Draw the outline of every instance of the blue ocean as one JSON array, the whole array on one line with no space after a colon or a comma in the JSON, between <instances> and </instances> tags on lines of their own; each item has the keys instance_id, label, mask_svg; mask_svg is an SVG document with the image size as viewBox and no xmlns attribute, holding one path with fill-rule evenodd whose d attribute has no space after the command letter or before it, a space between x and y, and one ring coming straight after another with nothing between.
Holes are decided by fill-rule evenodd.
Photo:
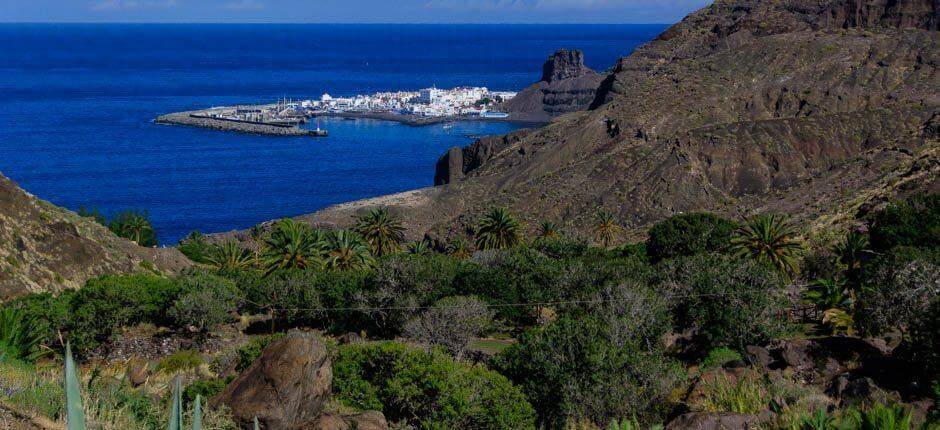
<instances>
[{"instance_id":1,"label":"blue ocean","mask_svg":"<svg viewBox=\"0 0 940 430\"><path fill-rule=\"evenodd\" d=\"M172 245L191 231L216 232L249 227L261 221L311 212L332 204L432 185L434 162L448 147L470 143L473 136L505 133L521 125L473 122L415 127L385 121L328 119L320 124L330 132L328 139L268 137L153 124L152 119L163 113L239 103L267 103L282 98L317 98L325 91L335 96L430 87L485 86L495 90L520 90L538 79L543 60L558 48L583 49L588 66L602 71L666 28L661 25L228 25L0 24L0 171L34 194L66 208L94 207L107 214L129 209L148 211L162 244Z\"/></svg>"}]
</instances>

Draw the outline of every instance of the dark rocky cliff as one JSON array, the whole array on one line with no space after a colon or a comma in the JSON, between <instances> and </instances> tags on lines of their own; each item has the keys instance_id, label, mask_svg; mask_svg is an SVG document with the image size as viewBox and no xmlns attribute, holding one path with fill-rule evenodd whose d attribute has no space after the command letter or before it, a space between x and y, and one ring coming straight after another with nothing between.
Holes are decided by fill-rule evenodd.
<instances>
[{"instance_id":1,"label":"dark rocky cliff","mask_svg":"<svg viewBox=\"0 0 940 430\"><path fill-rule=\"evenodd\" d=\"M542 77L539 81L523 90L515 97L502 105L501 109L513 115L514 118L529 121L546 122L559 115L571 112L587 109L595 98L596 90L604 77L584 65L583 53L578 50L570 50L561 49L549 57L542 67Z\"/></svg>"},{"instance_id":2,"label":"dark rocky cliff","mask_svg":"<svg viewBox=\"0 0 940 430\"><path fill-rule=\"evenodd\" d=\"M937 133L940 111L940 37L937 0L721 0L696 12L622 60L600 86L591 110L564 115L546 126L513 139L490 139L459 151L460 180L405 200L373 200L372 204L387 203L406 218L413 234L448 234L473 224L484 210L494 205L507 206L532 227L541 219L558 220L568 232L589 233L594 212L599 205L615 213L633 235L641 235L650 224L678 212L709 210L733 217L771 211L791 214L807 228L839 228L860 212L887 199L912 192L940 190L940 144ZM310 219L344 224L353 218L349 208L362 209L363 205L347 205L314 214ZM466 162L467 153L486 153Z\"/></svg>"}]
</instances>

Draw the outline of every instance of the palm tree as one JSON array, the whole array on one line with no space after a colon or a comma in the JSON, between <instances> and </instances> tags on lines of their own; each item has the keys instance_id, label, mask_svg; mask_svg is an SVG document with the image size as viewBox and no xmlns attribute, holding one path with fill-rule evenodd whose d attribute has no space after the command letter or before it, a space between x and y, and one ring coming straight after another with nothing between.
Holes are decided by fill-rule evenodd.
<instances>
[{"instance_id":1,"label":"palm tree","mask_svg":"<svg viewBox=\"0 0 940 430\"><path fill-rule=\"evenodd\" d=\"M155 232L145 213L140 213L133 211L128 211L119 214L113 218L108 227L113 232L119 236L130 240L141 246L156 246L157 244Z\"/></svg>"},{"instance_id":2,"label":"palm tree","mask_svg":"<svg viewBox=\"0 0 940 430\"><path fill-rule=\"evenodd\" d=\"M494 207L482 218L477 227L477 235L476 242L477 248L485 250L494 249L505 249L517 246L520 242L521 228L519 222L511 215L507 209L499 207Z\"/></svg>"},{"instance_id":3,"label":"palm tree","mask_svg":"<svg viewBox=\"0 0 940 430\"><path fill-rule=\"evenodd\" d=\"M318 266L322 263L326 242L322 231L312 229L309 225L289 219L285 219L278 222L264 242L264 250L262 254L262 260L266 276L280 269L305 269Z\"/></svg>"},{"instance_id":4,"label":"palm tree","mask_svg":"<svg viewBox=\"0 0 940 430\"><path fill-rule=\"evenodd\" d=\"M542 239L548 239L555 238L560 236L557 225L553 222L545 220L540 222L539 227L537 234L537 238Z\"/></svg>"},{"instance_id":5,"label":"palm tree","mask_svg":"<svg viewBox=\"0 0 940 430\"><path fill-rule=\"evenodd\" d=\"M457 237L449 241L446 248L448 255L458 259L466 259L472 256L467 243L463 238Z\"/></svg>"},{"instance_id":6,"label":"palm tree","mask_svg":"<svg viewBox=\"0 0 940 430\"><path fill-rule=\"evenodd\" d=\"M332 233L329 238L328 252L327 256L326 267L337 270L356 270L368 268L374 265L375 261L370 252L368 244L364 239L355 232L341 230Z\"/></svg>"},{"instance_id":7,"label":"palm tree","mask_svg":"<svg viewBox=\"0 0 940 430\"><path fill-rule=\"evenodd\" d=\"M399 219L390 215L386 208L376 208L369 211L365 216L360 217L354 229L364 239L368 242L372 250L373 255L378 256L386 255L397 251L404 239L404 229Z\"/></svg>"},{"instance_id":8,"label":"palm tree","mask_svg":"<svg viewBox=\"0 0 940 430\"><path fill-rule=\"evenodd\" d=\"M614 241L622 229L617 223L612 213L603 209L598 209L595 215L596 224L595 225L595 239L602 244L604 248L609 248L610 244Z\"/></svg>"},{"instance_id":9,"label":"palm tree","mask_svg":"<svg viewBox=\"0 0 940 430\"><path fill-rule=\"evenodd\" d=\"M770 265L788 276L798 271L797 259L802 247L796 237L796 232L784 217L774 214L753 217L748 223L737 230L731 241L732 248L740 256L754 259Z\"/></svg>"},{"instance_id":10,"label":"palm tree","mask_svg":"<svg viewBox=\"0 0 940 430\"><path fill-rule=\"evenodd\" d=\"M206 259L208 264L218 271L235 271L250 266L254 259L251 251L243 247L233 240L225 243L212 246Z\"/></svg>"}]
</instances>

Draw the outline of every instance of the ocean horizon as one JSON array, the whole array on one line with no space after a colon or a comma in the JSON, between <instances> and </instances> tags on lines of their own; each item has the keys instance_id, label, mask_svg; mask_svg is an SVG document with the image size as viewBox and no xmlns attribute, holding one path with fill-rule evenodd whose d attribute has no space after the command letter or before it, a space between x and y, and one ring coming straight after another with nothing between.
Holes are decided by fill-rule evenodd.
<instances>
[{"instance_id":1,"label":"ocean horizon","mask_svg":"<svg viewBox=\"0 0 940 430\"><path fill-rule=\"evenodd\" d=\"M503 24L18 24L0 24L0 139L0 171L35 195L70 209L95 208L108 215L131 209L149 212L161 244L172 245L191 231L216 232L247 228L262 221L312 212L333 204L433 185L434 163L448 147L470 144L474 136L503 134L521 126L502 122L472 122L414 127L386 121L325 119L320 124L331 132L327 139L256 136L153 124L152 119L161 114L224 105L274 102L278 98L310 99L327 92L339 96L430 87L485 86L494 90L518 91L538 80L543 60L559 48L584 50L586 65L601 72L665 29L667 25Z\"/></svg>"}]
</instances>

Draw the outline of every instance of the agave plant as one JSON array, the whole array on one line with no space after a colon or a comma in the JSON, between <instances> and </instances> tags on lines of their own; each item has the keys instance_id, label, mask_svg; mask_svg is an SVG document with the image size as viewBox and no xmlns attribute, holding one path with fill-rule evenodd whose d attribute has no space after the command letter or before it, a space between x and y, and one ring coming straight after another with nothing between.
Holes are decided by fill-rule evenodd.
<instances>
[{"instance_id":1,"label":"agave plant","mask_svg":"<svg viewBox=\"0 0 940 430\"><path fill-rule=\"evenodd\" d=\"M745 225L737 230L731 241L732 248L740 256L753 259L770 265L786 275L791 275L797 272L797 259L802 247L797 239L795 230L786 222L785 218L775 214L754 217Z\"/></svg>"},{"instance_id":2,"label":"agave plant","mask_svg":"<svg viewBox=\"0 0 940 430\"><path fill-rule=\"evenodd\" d=\"M837 421L834 416L830 415L824 409L820 409L811 415L803 416L797 427L800 430L835 430L839 428Z\"/></svg>"},{"instance_id":3,"label":"agave plant","mask_svg":"<svg viewBox=\"0 0 940 430\"><path fill-rule=\"evenodd\" d=\"M852 302L851 296L846 290L844 283L840 281L829 279L820 279L810 283L807 291L803 293L803 299L808 302L814 304L818 309L826 310L835 308L842 309L850 309Z\"/></svg>"},{"instance_id":4,"label":"agave plant","mask_svg":"<svg viewBox=\"0 0 940 430\"><path fill-rule=\"evenodd\" d=\"M329 240L326 267L337 270L356 270L371 267L376 262L372 256L367 242L355 232L342 230L331 233Z\"/></svg>"},{"instance_id":5,"label":"agave plant","mask_svg":"<svg viewBox=\"0 0 940 430\"><path fill-rule=\"evenodd\" d=\"M372 250L372 254L378 257L395 252L400 248L400 244L404 241L404 229L399 219L390 215L386 208L376 208L370 211L364 216L360 217L354 229L364 239L368 242Z\"/></svg>"},{"instance_id":6,"label":"agave plant","mask_svg":"<svg viewBox=\"0 0 940 430\"><path fill-rule=\"evenodd\" d=\"M7 359L16 360L34 361L44 355L48 351L41 349L42 333L36 329L36 324L30 319L25 317L21 311L13 308L2 308L0 312L0 362Z\"/></svg>"},{"instance_id":7,"label":"agave plant","mask_svg":"<svg viewBox=\"0 0 940 430\"><path fill-rule=\"evenodd\" d=\"M602 244L604 248L609 248L621 231L622 229L617 223L613 214L610 212L603 209L598 209L595 215L595 225L594 229L595 233L595 239Z\"/></svg>"},{"instance_id":8,"label":"agave plant","mask_svg":"<svg viewBox=\"0 0 940 430\"><path fill-rule=\"evenodd\" d=\"M66 342L65 365L65 379L66 413L66 420L67 430L85 430L85 420L79 381L74 360L71 352L70 343Z\"/></svg>"},{"instance_id":9,"label":"agave plant","mask_svg":"<svg viewBox=\"0 0 940 430\"><path fill-rule=\"evenodd\" d=\"M861 412L855 411L852 417L858 430L913 430L913 416L912 411L901 406L897 405L876 404Z\"/></svg>"},{"instance_id":10,"label":"agave plant","mask_svg":"<svg viewBox=\"0 0 940 430\"><path fill-rule=\"evenodd\" d=\"M827 327L832 334L840 334L855 335L854 325L855 326L854 318L843 309L833 308L827 310L823 313L822 324Z\"/></svg>"},{"instance_id":11,"label":"agave plant","mask_svg":"<svg viewBox=\"0 0 940 430\"><path fill-rule=\"evenodd\" d=\"M326 245L325 235L319 230L312 229L309 225L289 219L285 219L278 222L274 227L269 236L265 241L264 250L262 254L262 261L265 268L265 276L282 269L305 269L321 265Z\"/></svg>"},{"instance_id":12,"label":"agave plant","mask_svg":"<svg viewBox=\"0 0 940 430\"><path fill-rule=\"evenodd\" d=\"M180 377L176 376L174 384L173 397L168 426L168 430L184 430L183 408L182 401L182 394ZM197 394L194 407L191 430L201 430L202 426L201 400L201 396Z\"/></svg>"},{"instance_id":13,"label":"agave plant","mask_svg":"<svg viewBox=\"0 0 940 430\"><path fill-rule=\"evenodd\" d=\"M428 241L423 239L423 240L412 242L407 245L406 249L408 254L415 255L428 255L431 251L431 247Z\"/></svg>"},{"instance_id":14,"label":"agave plant","mask_svg":"<svg viewBox=\"0 0 940 430\"><path fill-rule=\"evenodd\" d=\"M546 239L555 238L560 236L559 230L557 225L553 222L545 220L540 222L537 234L537 238L542 239Z\"/></svg>"},{"instance_id":15,"label":"agave plant","mask_svg":"<svg viewBox=\"0 0 940 430\"><path fill-rule=\"evenodd\" d=\"M229 241L221 244L212 246L206 260L209 265L218 271L236 271L251 266L255 260L252 252L234 241Z\"/></svg>"},{"instance_id":16,"label":"agave plant","mask_svg":"<svg viewBox=\"0 0 940 430\"><path fill-rule=\"evenodd\" d=\"M470 258L471 252L466 241L460 237L456 237L449 241L446 248L447 254L455 258L460 259L465 259Z\"/></svg>"},{"instance_id":17,"label":"agave plant","mask_svg":"<svg viewBox=\"0 0 940 430\"><path fill-rule=\"evenodd\" d=\"M477 225L476 240L477 248L485 250L496 249L507 249L517 246L521 240L521 227L519 223L510 213L506 208L496 207L490 210Z\"/></svg>"}]
</instances>

